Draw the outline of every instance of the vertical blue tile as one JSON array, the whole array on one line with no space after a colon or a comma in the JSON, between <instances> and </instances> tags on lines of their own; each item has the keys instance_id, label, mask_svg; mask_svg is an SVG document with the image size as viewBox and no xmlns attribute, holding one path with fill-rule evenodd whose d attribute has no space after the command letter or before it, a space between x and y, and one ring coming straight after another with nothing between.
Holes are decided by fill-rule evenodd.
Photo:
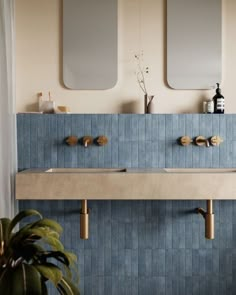
<instances>
[{"instance_id":1,"label":"vertical blue tile","mask_svg":"<svg viewBox=\"0 0 236 295\"><path fill-rule=\"evenodd\" d=\"M134 114L132 115L131 116L131 135L130 140L133 141L138 141L139 137L139 115L135 114Z\"/></svg>"},{"instance_id":2,"label":"vertical blue tile","mask_svg":"<svg viewBox=\"0 0 236 295\"><path fill-rule=\"evenodd\" d=\"M173 202L171 201L167 201L166 204L166 249L171 249L172 247L173 241L173 237L172 233L173 233L172 214Z\"/></svg>"},{"instance_id":3,"label":"vertical blue tile","mask_svg":"<svg viewBox=\"0 0 236 295\"><path fill-rule=\"evenodd\" d=\"M152 144L152 158L150 168L158 168L159 164L159 152L158 148L159 146L158 141L153 141Z\"/></svg>"},{"instance_id":4,"label":"vertical blue tile","mask_svg":"<svg viewBox=\"0 0 236 295\"><path fill-rule=\"evenodd\" d=\"M185 167L185 148L179 145L177 140L185 133L185 120L183 116L179 115L173 115L173 119L172 123L173 123L172 127L173 137L173 149L172 153L173 159L172 163L173 167Z\"/></svg>"},{"instance_id":5,"label":"vertical blue tile","mask_svg":"<svg viewBox=\"0 0 236 295\"><path fill-rule=\"evenodd\" d=\"M227 146L226 144L227 150L226 154L227 160L226 158L227 167L233 167L233 154L234 156L232 140L234 140L233 133L234 132L233 129L234 129L233 124L233 115L228 115L226 118L226 130Z\"/></svg>"},{"instance_id":6,"label":"vertical blue tile","mask_svg":"<svg viewBox=\"0 0 236 295\"><path fill-rule=\"evenodd\" d=\"M104 167L108 167L108 168L112 167L112 143L111 145L112 139L112 115L104 115L104 132L103 132L106 137L107 135L108 141L108 143L101 152L103 152L104 163Z\"/></svg>"},{"instance_id":7,"label":"vertical blue tile","mask_svg":"<svg viewBox=\"0 0 236 295\"><path fill-rule=\"evenodd\" d=\"M166 267L165 269L166 264L165 253L165 249L155 249L151 252L153 252L152 259L152 272L153 276L165 276Z\"/></svg>"},{"instance_id":8,"label":"vertical blue tile","mask_svg":"<svg viewBox=\"0 0 236 295\"><path fill-rule=\"evenodd\" d=\"M199 147L195 145L193 145L192 148L192 163L194 168L200 167L200 159L202 155L202 151L201 147ZM193 122L193 138L195 138L200 135L199 124L199 115L194 115Z\"/></svg>"},{"instance_id":9,"label":"vertical blue tile","mask_svg":"<svg viewBox=\"0 0 236 295\"><path fill-rule=\"evenodd\" d=\"M175 143L175 142L173 138L173 116L171 115L166 115L165 120L165 150L166 152L165 157L166 157L165 161L165 165L168 169L168 167L173 167L172 163L173 161L173 155L172 157L173 151L173 147Z\"/></svg>"},{"instance_id":10,"label":"vertical blue tile","mask_svg":"<svg viewBox=\"0 0 236 295\"><path fill-rule=\"evenodd\" d=\"M119 266L120 262L119 257L119 250L117 249L112 249L111 260L111 266L112 270L111 273L112 275L117 277L118 275L119 277Z\"/></svg>"},{"instance_id":11,"label":"vertical blue tile","mask_svg":"<svg viewBox=\"0 0 236 295\"><path fill-rule=\"evenodd\" d=\"M221 249L220 252L219 262L220 264L220 273L226 275L232 275L233 270L232 261L233 257L232 250L230 249Z\"/></svg>"},{"instance_id":12,"label":"vertical blue tile","mask_svg":"<svg viewBox=\"0 0 236 295\"><path fill-rule=\"evenodd\" d=\"M213 137L215 135L223 136L220 133L220 115L214 114L213 118L212 127L212 133ZM215 168L219 167L220 163L220 149L217 147L212 150L212 167Z\"/></svg>"},{"instance_id":13,"label":"vertical blue tile","mask_svg":"<svg viewBox=\"0 0 236 295\"><path fill-rule=\"evenodd\" d=\"M126 223L125 226L125 249L133 249L133 242L132 238L133 230L133 224L129 223Z\"/></svg>"},{"instance_id":14,"label":"vertical blue tile","mask_svg":"<svg viewBox=\"0 0 236 295\"><path fill-rule=\"evenodd\" d=\"M151 137L153 141L158 141L159 137L159 115L152 115L152 122L151 133Z\"/></svg>"},{"instance_id":15,"label":"vertical blue tile","mask_svg":"<svg viewBox=\"0 0 236 295\"><path fill-rule=\"evenodd\" d=\"M167 249L166 252L166 259L165 257L166 261L165 259L166 266L165 268L166 272L166 276L168 277L171 277L173 274L173 250L171 249Z\"/></svg>"},{"instance_id":16,"label":"vertical blue tile","mask_svg":"<svg viewBox=\"0 0 236 295\"><path fill-rule=\"evenodd\" d=\"M165 289L166 293L164 294L168 295L166 294L171 295L173 295L172 281L171 277L168 277L167 281L166 279L166 288Z\"/></svg>"},{"instance_id":17,"label":"vertical blue tile","mask_svg":"<svg viewBox=\"0 0 236 295\"><path fill-rule=\"evenodd\" d=\"M58 168L63 167L61 168L65 167L65 149L69 149L69 147L67 146L65 146L64 141L65 137L69 136L69 134L66 134L65 136L64 125L64 115L59 115L57 119L57 138L58 140L57 145L58 143L57 152L58 156L57 161L57 166Z\"/></svg>"},{"instance_id":18,"label":"vertical blue tile","mask_svg":"<svg viewBox=\"0 0 236 295\"><path fill-rule=\"evenodd\" d=\"M111 144L112 156L112 167L119 167L119 150L118 133L118 127L119 119L118 115L114 115L112 118L112 140Z\"/></svg>"},{"instance_id":19,"label":"vertical blue tile","mask_svg":"<svg viewBox=\"0 0 236 295\"><path fill-rule=\"evenodd\" d=\"M185 275L191 277L192 275L193 261L192 254L192 250L190 249L186 249L185 254Z\"/></svg>"},{"instance_id":20,"label":"vertical blue tile","mask_svg":"<svg viewBox=\"0 0 236 295\"><path fill-rule=\"evenodd\" d=\"M120 276L116 277L112 277L112 288L109 294L114 295L126 294L125 295L131 294L132 288L132 282L130 277Z\"/></svg>"},{"instance_id":21,"label":"vertical blue tile","mask_svg":"<svg viewBox=\"0 0 236 295\"><path fill-rule=\"evenodd\" d=\"M228 167L228 161L230 161L230 157L229 159L227 152L227 145L225 141L217 148L219 148L220 160L220 167ZM222 139L226 139L227 138L227 134L226 117L224 116L220 116L220 120L219 133Z\"/></svg>"},{"instance_id":22,"label":"vertical blue tile","mask_svg":"<svg viewBox=\"0 0 236 295\"><path fill-rule=\"evenodd\" d=\"M91 168L97 166L97 163L93 163L95 162L92 160L96 159L96 154L98 151L96 147L92 145L87 148L82 147L84 152L84 163L85 167ZM97 115L84 115L84 135L82 136L92 136L93 132L94 133L92 129L92 121L96 120L97 116L96 118Z\"/></svg>"},{"instance_id":23,"label":"vertical blue tile","mask_svg":"<svg viewBox=\"0 0 236 295\"><path fill-rule=\"evenodd\" d=\"M138 167L141 168L145 168L146 166L146 147L147 143L144 141L139 141L138 146L138 152L139 160Z\"/></svg>"},{"instance_id":24,"label":"vertical blue tile","mask_svg":"<svg viewBox=\"0 0 236 295\"><path fill-rule=\"evenodd\" d=\"M71 158L71 163L70 167L72 168L74 167L78 167L78 151L79 143L77 143L77 145L72 147L70 150ZM77 116L74 114L72 114L71 117L71 135L74 136L78 137L79 140L78 122L78 116Z\"/></svg>"},{"instance_id":25,"label":"vertical blue tile","mask_svg":"<svg viewBox=\"0 0 236 295\"><path fill-rule=\"evenodd\" d=\"M131 255L131 276L135 278L137 278L139 274L139 251L137 250L132 250ZM137 283L137 281L134 282Z\"/></svg>"},{"instance_id":26,"label":"vertical blue tile","mask_svg":"<svg viewBox=\"0 0 236 295\"><path fill-rule=\"evenodd\" d=\"M192 285L192 295L199 295L201 294L200 291L201 278L199 277L193 276Z\"/></svg>"},{"instance_id":27,"label":"vertical blue tile","mask_svg":"<svg viewBox=\"0 0 236 295\"><path fill-rule=\"evenodd\" d=\"M146 139L145 133L146 129L145 128L145 116L148 116L146 115L139 115L138 128L138 136L139 142L145 142L145 137Z\"/></svg>"},{"instance_id":28,"label":"vertical blue tile","mask_svg":"<svg viewBox=\"0 0 236 295\"><path fill-rule=\"evenodd\" d=\"M131 167L134 168L138 168L139 162L139 146L137 141L132 141L131 144Z\"/></svg>"},{"instance_id":29,"label":"vertical blue tile","mask_svg":"<svg viewBox=\"0 0 236 295\"><path fill-rule=\"evenodd\" d=\"M93 294L93 287L91 282L92 278L91 276L85 276L84 279L84 295L89 295Z\"/></svg>"},{"instance_id":30,"label":"vertical blue tile","mask_svg":"<svg viewBox=\"0 0 236 295\"><path fill-rule=\"evenodd\" d=\"M18 169L22 169L23 167L24 159L22 151L23 151L24 143L23 138L24 134L23 130L24 123L24 119L23 115L19 115L16 117L17 131L17 150L21 152L19 153L18 151Z\"/></svg>"},{"instance_id":31,"label":"vertical blue tile","mask_svg":"<svg viewBox=\"0 0 236 295\"><path fill-rule=\"evenodd\" d=\"M119 141L125 141L125 128L126 122L125 118L127 118L127 116L123 115L119 115L118 128L118 137Z\"/></svg>"},{"instance_id":32,"label":"vertical blue tile","mask_svg":"<svg viewBox=\"0 0 236 295\"><path fill-rule=\"evenodd\" d=\"M188 276L186 277L185 278L185 294L191 295L193 294L192 291L193 291L192 282L193 278L192 280L192 276Z\"/></svg>"},{"instance_id":33,"label":"vertical blue tile","mask_svg":"<svg viewBox=\"0 0 236 295\"><path fill-rule=\"evenodd\" d=\"M153 156L154 150L154 146L152 141L147 141L145 147L146 158L145 167L149 168L153 167L152 162L153 164Z\"/></svg>"},{"instance_id":34,"label":"vertical blue tile","mask_svg":"<svg viewBox=\"0 0 236 295\"><path fill-rule=\"evenodd\" d=\"M149 114L145 116L145 141L151 141L153 140L152 135L152 115Z\"/></svg>"},{"instance_id":35,"label":"vertical blue tile","mask_svg":"<svg viewBox=\"0 0 236 295\"><path fill-rule=\"evenodd\" d=\"M82 137L85 136L85 122L84 115L76 115L75 124L76 131L72 129L72 132L76 134L77 132L79 140L81 141ZM78 144L77 149L77 161L78 167L85 167L85 148L80 144ZM73 126L72 127L73 129Z\"/></svg>"},{"instance_id":36,"label":"vertical blue tile","mask_svg":"<svg viewBox=\"0 0 236 295\"><path fill-rule=\"evenodd\" d=\"M190 137L192 139L194 137L193 132L193 116L195 115L190 114L186 114L185 117L185 135ZM185 152L185 161L186 159L185 166L186 168L190 168L193 167L193 161L192 156L193 150L193 146L191 143L190 145L186 147Z\"/></svg>"},{"instance_id":37,"label":"vertical blue tile","mask_svg":"<svg viewBox=\"0 0 236 295\"><path fill-rule=\"evenodd\" d=\"M191 222L188 220L185 224L185 248L188 249L192 249L193 233L194 235L193 231L192 222Z\"/></svg>"},{"instance_id":38,"label":"vertical blue tile","mask_svg":"<svg viewBox=\"0 0 236 295\"><path fill-rule=\"evenodd\" d=\"M99 134L100 133L99 130L100 128L99 124L103 125L102 122L103 124L102 120L103 121L101 117L102 115L93 114L93 116L92 114L90 118L91 120L91 124L90 122L91 130L90 135L94 138L96 138ZM103 127L104 129L104 126Z\"/></svg>"},{"instance_id":39,"label":"vertical blue tile","mask_svg":"<svg viewBox=\"0 0 236 295\"><path fill-rule=\"evenodd\" d=\"M112 280L111 276L105 276L104 289L104 294L110 294L112 289Z\"/></svg>"},{"instance_id":40,"label":"vertical blue tile","mask_svg":"<svg viewBox=\"0 0 236 295\"><path fill-rule=\"evenodd\" d=\"M48 138L47 142L45 144L45 166L48 167L56 168L57 166L57 148L58 144L57 135L57 117L55 116L48 116L47 120Z\"/></svg>"},{"instance_id":41,"label":"vertical blue tile","mask_svg":"<svg viewBox=\"0 0 236 295\"><path fill-rule=\"evenodd\" d=\"M34 168L38 167L38 131L39 127L38 116L36 115L30 115L30 153L30 168ZM42 127L41 125L40 127Z\"/></svg>"},{"instance_id":42,"label":"vertical blue tile","mask_svg":"<svg viewBox=\"0 0 236 295\"><path fill-rule=\"evenodd\" d=\"M70 151L76 147L65 146L64 153L64 163L65 167L72 167L72 152ZM73 135L72 134L72 129L71 131L72 124L71 115L63 115L64 117L64 131L65 137Z\"/></svg>"},{"instance_id":43,"label":"vertical blue tile","mask_svg":"<svg viewBox=\"0 0 236 295\"><path fill-rule=\"evenodd\" d=\"M35 167L37 167L39 168L43 166L44 168L45 166L44 158L45 160L44 153L44 142L47 140L46 135L46 121L47 115L44 116L46 117L40 118L36 121L37 129L37 163Z\"/></svg>"},{"instance_id":44,"label":"vertical blue tile","mask_svg":"<svg viewBox=\"0 0 236 295\"><path fill-rule=\"evenodd\" d=\"M144 250L146 247L146 239L145 241L146 235L146 227L145 223L140 223L138 229L138 241L139 249L140 249Z\"/></svg>"},{"instance_id":45,"label":"vertical blue tile","mask_svg":"<svg viewBox=\"0 0 236 295\"><path fill-rule=\"evenodd\" d=\"M24 168L22 169L29 168L33 168L33 166L31 166L31 158L32 154L31 147L32 143L31 142L31 115L22 115L23 117L23 127L22 125L23 131L23 141L24 145L22 146L22 150L20 150L20 146L18 146L18 155L21 154L22 154L23 166L18 168Z\"/></svg>"},{"instance_id":46,"label":"vertical blue tile","mask_svg":"<svg viewBox=\"0 0 236 295\"><path fill-rule=\"evenodd\" d=\"M131 121L132 115L131 116L129 115L124 115L124 136L123 141L131 141L132 131ZM120 124L120 121L119 122Z\"/></svg>"},{"instance_id":47,"label":"vertical blue tile","mask_svg":"<svg viewBox=\"0 0 236 295\"><path fill-rule=\"evenodd\" d=\"M92 133L92 120L94 115L90 115L86 114L83 119L84 119L84 132L83 136L91 135Z\"/></svg>"}]
</instances>

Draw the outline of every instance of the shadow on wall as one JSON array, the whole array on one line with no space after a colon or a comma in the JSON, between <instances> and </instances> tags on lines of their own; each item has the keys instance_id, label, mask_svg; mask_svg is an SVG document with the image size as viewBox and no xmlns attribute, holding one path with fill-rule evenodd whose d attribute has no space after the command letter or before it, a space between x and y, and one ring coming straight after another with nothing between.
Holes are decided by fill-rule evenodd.
<instances>
[{"instance_id":1,"label":"shadow on wall","mask_svg":"<svg viewBox=\"0 0 236 295\"><path fill-rule=\"evenodd\" d=\"M140 110L142 110L142 106L144 103L142 99L136 100L132 99L128 102L122 103L119 107L119 113L123 113L124 115L124 113L129 114L127 113L133 114L131 113L136 114L140 113Z\"/></svg>"}]
</instances>

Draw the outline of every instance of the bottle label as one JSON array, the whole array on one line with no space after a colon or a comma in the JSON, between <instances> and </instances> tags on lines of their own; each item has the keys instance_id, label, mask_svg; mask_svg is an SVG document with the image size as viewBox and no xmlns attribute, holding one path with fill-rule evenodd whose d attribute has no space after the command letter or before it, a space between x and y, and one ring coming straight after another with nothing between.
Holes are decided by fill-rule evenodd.
<instances>
[{"instance_id":1,"label":"bottle label","mask_svg":"<svg viewBox=\"0 0 236 295\"><path fill-rule=\"evenodd\" d=\"M213 113L214 111L214 105L213 101L208 101L207 104L207 113Z\"/></svg>"},{"instance_id":2,"label":"bottle label","mask_svg":"<svg viewBox=\"0 0 236 295\"><path fill-rule=\"evenodd\" d=\"M217 105L216 106L217 110L221 110L220 111L224 110L224 99L223 98L219 98L218 100L217 98Z\"/></svg>"}]
</instances>

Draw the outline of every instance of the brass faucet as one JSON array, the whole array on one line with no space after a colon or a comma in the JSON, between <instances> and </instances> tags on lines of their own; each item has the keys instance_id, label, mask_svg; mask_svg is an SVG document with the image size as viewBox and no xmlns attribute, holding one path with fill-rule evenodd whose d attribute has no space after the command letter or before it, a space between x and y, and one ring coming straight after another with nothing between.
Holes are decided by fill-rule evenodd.
<instances>
[{"instance_id":1,"label":"brass faucet","mask_svg":"<svg viewBox=\"0 0 236 295\"><path fill-rule=\"evenodd\" d=\"M178 139L178 143L182 145L183 146L187 146L191 144L193 142L198 146L204 146L208 147L213 146L219 146L223 141L223 139L219 136L213 136L209 138L207 138L203 136L198 136L193 140L188 136L183 136Z\"/></svg>"},{"instance_id":2,"label":"brass faucet","mask_svg":"<svg viewBox=\"0 0 236 295\"><path fill-rule=\"evenodd\" d=\"M204 146L205 145L206 147L210 147L210 143L209 139L206 138L202 136L198 136L195 140L196 145L200 146Z\"/></svg>"},{"instance_id":3,"label":"brass faucet","mask_svg":"<svg viewBox=\"0 0 236 295\"><path fill-rule=\"evenodd\" d=\"M82 200L81 203L80 220L80 238L86 240L89 238L89 211L87 205L87 200Z\"/></svg>"},{"instance_id":4,"label":"brass faucet","mask_svg":"<svg viewBox=\"0 0 236 295\"><path fill-rule=\"evenodd\" d=\"M201 208L197 208L197 213L202 215L205 220L205 238L208 239L214 239L214 220L213 205L213 201L211 200L207 200L207 208L206 212L205 210Z\"/></svg>"},{"instance_id":5,"label":"brass faucet","mask_svg":"<svg viewBox=\"0 0 236 295\"><path fill-rule=\"evenodd\" d=\"M83 146L86 148L93 143L93 138L90 136L84 136L82 139Z\"/></svg>"}]
</instances>

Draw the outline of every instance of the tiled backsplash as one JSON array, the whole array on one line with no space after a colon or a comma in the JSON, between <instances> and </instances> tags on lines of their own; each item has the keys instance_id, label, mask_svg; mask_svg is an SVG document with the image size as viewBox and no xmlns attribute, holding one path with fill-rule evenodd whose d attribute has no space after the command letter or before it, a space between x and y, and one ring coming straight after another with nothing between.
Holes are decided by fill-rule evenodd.
<instances>
[{"instance_id":1,"label":"tiled backsplash","mask_svg":"<svg viewBox=\"0 0 236 295\"><path fill-rule=\"evenodd\" d=\"M236 295L236 203L232 201L214 201L216 225L215 240L209 241L204 239L204 223L202 218L192 212L198 206L205 207L205 202L199 201L90 201L90 240L84 241L79 239L79 219L80 201L20 201L20 208L38 208L45 216L57 219L64 228L63 240L67 248L74 251L79 256L80 284L81 294L90 295L144 295L201 295ZM18 130L18 169L42 167L170 167L236 167L236 115L133 115L41 115L19 114L17 118ZM184 135L194 137L200 135L207 137L219 134L225 142L219 147L198 147L193 145L186 147L178 146L176 139ZM68 135L75 135L79 137L106 135L110 143L102 148L94 145L86 149L80 145L73 147L66 146L63 141Z\"/></svg>"}]
</instances>

